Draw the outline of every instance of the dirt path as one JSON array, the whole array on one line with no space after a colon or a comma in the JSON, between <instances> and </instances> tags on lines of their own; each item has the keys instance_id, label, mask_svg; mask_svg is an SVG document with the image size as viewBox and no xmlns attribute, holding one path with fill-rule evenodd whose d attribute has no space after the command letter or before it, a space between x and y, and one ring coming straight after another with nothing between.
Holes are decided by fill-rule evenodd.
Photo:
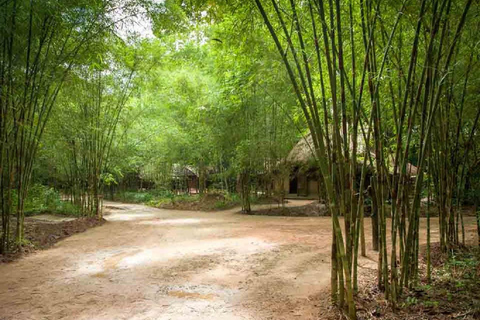
<instances>
[{"instance_id":1,"label":"dirt path","mask_svg":"<svg viewBox=\"0 0 480 320\"><path fill-rule=\"evenodd\" d=\"M50 250L42 251L10 264L0 265L0 319L217 319L221 320L252 319L320 319L328 306L329 264L331 225L330 218L302 218L247 216L238 214L235 210L211 213L163 210L138 205L109 204L116 207L107 217L108 223L61 241ZM360 266L368 268L369 259L363 259Z\"/></svg>"}]
</instances>

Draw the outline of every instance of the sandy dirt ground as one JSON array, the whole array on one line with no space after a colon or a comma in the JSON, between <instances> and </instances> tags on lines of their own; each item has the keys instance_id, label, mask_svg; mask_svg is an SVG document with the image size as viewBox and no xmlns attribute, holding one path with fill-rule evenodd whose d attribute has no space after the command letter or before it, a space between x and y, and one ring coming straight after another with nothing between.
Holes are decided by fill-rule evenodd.
<instances>
[{"instance_id":1,"label":"sandy dirt ground","mask_svg":"<svg viewBox=\"0 0 480 320\"><path fill-rule=\"evenodd\" d=\"M30 218L30 219L42 222L46 222L53 223L68 221L73 221L77 218L71 217L67 217L49 214L39 214L41 215L36 215L28 218Z\"/></svg>"},{"instance_id":2,"label":"sandy dirt ground","mask_svg":"<svg viewBox=\"0 0 480 320\"><path fill-rule=\"evenodd\" d=\"M13 263L0 265L0 319L193 319L235 320L240 319L323 319L322 313L327 312L330 271L331 221L329 217L302 218L240 215L237 210L209 213L201 212L164 210L129 204L108 203L111 213L105 217L109 221L103 225L65 239L48 250L38 252ZM374 268L374 253L368 250L368 257L360 260L360 268ZM366 228L367 239L370 238L370 224L367 219ZM291 203L288 205L301 205L306 203Z\"/></svg>"}]
</instances>

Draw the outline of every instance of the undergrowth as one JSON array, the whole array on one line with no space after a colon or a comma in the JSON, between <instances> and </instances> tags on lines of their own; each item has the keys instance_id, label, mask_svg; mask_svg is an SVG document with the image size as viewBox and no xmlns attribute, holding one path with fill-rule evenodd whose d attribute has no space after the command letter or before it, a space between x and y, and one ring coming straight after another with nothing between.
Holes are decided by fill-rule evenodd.
<instances>
[{"instance_id":1,"label":"undergrowth","mask_svg":"<svg viewBox=\"0 0 480 320\"><path fill-rule=\"evenodd\" d=\"M424 282L410 292L405 301L404 305L422 309L430 314L435 314L450 315L463 318L480 318L480 249L476 247L460 247L451 251L449 256L441 259L438 255L443 255L438 252L437 255L439 262L434 265L431 283Z\"/></svg>"},{"instance_id":2,"label":"undergrowth","mask_svg":"<svg viewBox=\"0 0 480 320\"><path fill-rule=\"evenodd\" d=\"M127 203L139 203L159 208L183 209L188 210L223 210L232 208L241 204L241 200L239 195L235 193L230 193L219 190L211 190L203 195L197 194L187 195L189 194L175 194L169 191L159 190L148 190L146 191L127 191L115 194L115 199ZM252 197L251 202L252 204L259 203L265 199L261 197Z\"/></svg>"},{"instance_id":3,"label":"undergrowth","mask_svg":"<svg viewBox=\"0 0 480 320\"><path fill-rule=\"evenodd\" d=\"M69 201L62 200L60 192L51 187L46 186L39 184L34 184L29 190L28 196L25 201L24 206L24 210L25 216L32 216L32 215L48 213L53 214L57 214L73 216L80 216L80 209ZM13 197L13 203L16 203L17 196L14 192Z\"/></svg>"},{"instance_id":4,"label":"undergrowth","mask_svg":"<svg viewBox=\"0 0 480 320\"><path fill-rule=\"evenodd\" d=\"M359 306L359 319L466 319L480 319L480 248L462 246L451 250L449 254L441 252L438 242L432 245L432 268L431 281L427 282L425 264L420 265L420 278L418 284L409 290L405 289L404 293L398 302L397 308L394 312L391 305L384 298L384 294L378 288L376 282L376 272L372 270L363 271L360 279L363 289L356 298Z\"/></svg>"}]
</instances>

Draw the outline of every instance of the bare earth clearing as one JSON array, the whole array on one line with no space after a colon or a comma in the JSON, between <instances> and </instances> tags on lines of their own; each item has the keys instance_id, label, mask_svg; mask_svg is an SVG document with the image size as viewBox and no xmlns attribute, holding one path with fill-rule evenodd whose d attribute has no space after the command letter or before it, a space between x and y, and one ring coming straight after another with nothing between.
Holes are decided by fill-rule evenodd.
<instances>
[{"instance_id":1,"label":"bare earth clearing","mask_svg":"<svg viewBox=\"0 0 480 320\"><path fill-rule=\"evenodd\" d=\"M39 252L13 263L0 265L0 319L229 319L323 319L329 315L328 293L330 270L331 221L329 217L302 218L284 217L250 216L238 214L238 209L212 213L156 209L139 205L109 203L113 208L105 224L61 241L51 249ZM367 258L360 261L361 268L375 268L374 259ZM369 249L370 223L367 218L366 238ZM372 258L377 255L369 250L368 255Z\"/></svg>"}]
</instances>

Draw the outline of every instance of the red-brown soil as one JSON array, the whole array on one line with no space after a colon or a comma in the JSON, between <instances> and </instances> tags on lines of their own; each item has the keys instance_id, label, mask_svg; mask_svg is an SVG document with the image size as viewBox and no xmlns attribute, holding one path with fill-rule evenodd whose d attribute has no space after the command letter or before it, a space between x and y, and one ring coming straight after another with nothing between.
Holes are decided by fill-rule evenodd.
<instances>
[{"instance_id":1,"label":"red-brown soil","mask_svg":"<svg viewBox=\"0 0 480 320\"><path fill-rule=\"evenodd\" d=\"M103 219L91 218L63 219L62 217L43 215L46 219L38 219L35 217L26 217L24 222L25 224L25 244L16 251L7 255L0 255L0 263L10 262L38 250L46 249L63 239L77 233L83 232L90 228L103 224L106 221Z\"/></svg>"},{"instance_id":2,"label":"red-brown soil","mask_svg":"<svg viewBox=\"0 0 480 320\"><path fill-rule=\"evenodd\" d=\"M0 319L186 319L190 320L203 319L235 320L240 319L338 319L338 313L329 306L331 219L327 217L282 217L243 215L236 209L221 212L175 211L128 204L109 204L112 208L105 224L62 240L48 250L40 251L12 263L0 265ZM376 253L366 250L368 257L360 259L360 269L374 270ZM371 232L370 222L366 219L367 249ZM472 229L467 229L467 237L473 237ZM436 236L436 227L433 223L433 240ZM466 223L473 223L468 217Z\"/></svg>"}]
</instances>

